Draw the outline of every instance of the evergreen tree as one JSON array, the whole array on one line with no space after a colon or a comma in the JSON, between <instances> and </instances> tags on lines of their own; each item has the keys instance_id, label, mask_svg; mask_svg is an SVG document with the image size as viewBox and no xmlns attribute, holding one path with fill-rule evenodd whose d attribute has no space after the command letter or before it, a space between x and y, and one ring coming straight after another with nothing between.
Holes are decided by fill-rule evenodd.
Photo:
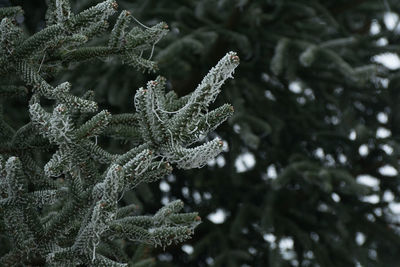
<instances>
[{"instance_id":1,"label":"evergreen tree","mask_svg":"<svg viewBox=\"0 0 400 267\"><path fill-rule=\"evenodd\" d=\"M124 8L136 11L132 14L145 25L154 25L154 18L163 18L172 30L157 46L154 54L161 73L165 75L179 95L185 95L200 81L207 69L229 50L237 50L243 61L235 78L221 96L232 103L236 113L218 133L229 145L229 151L207 167L195 172L175 172L176 177L169 177L170 190L162 195L154 193L155 200L181 198L204 217L218 210L226 212L226 219L221 225L206 219L199 227L196 236L189 243L194 251L188 255L177 246L160 255L166 265L179 266L298 266L397 266L399 259L399 248L398 222L392 208L399 199L398 162L398 78L397 69L388 68L377 61L382 54L398 52L398 38L396 20L390 25L385 19L396 16L400 4L396 1L375 1L371 0L349 1L292 1L288 0L248 1L225 0L181 1L120 1ZM107 93L114 106L123 109L126 105L121 94ZM245 155L256 163L238 172L237 165ZM108 79L104 83L104 89L118 88L116 80ZM105 74L126 73L126 69L116 68ZM64 76L72 79L79 76L77 72ZM393 170L391 174L383 170Z\"/></svg>"},{"instance_id":2,"label":"evergreen tree","mask_svg":"<svg viewBox=\"0 0 400 267\"><path fill-rule=\"evenodd\" d=\"M385 53L398 53L398 27L383 21L389 17L395 17L400 5L397 1L206 1L200 1L178 1L174 5L167 1L148 1L136 5L136 10L148 10L147 16L140 12L140 19L145 22L150 16L163 18L171 25L172 33L162 44L156 57L162 72L168 72L174 88L182 94L199 80L207 65L214 61L227 50L235 49L243 60L235 79L223 95L235 106L235 115L229 120L231 128L220 131L221 137L229 143L230 150L219 159L226 164L214 164L196 173L178 173L177 178L171 185L170 195L183 198L202 214L212 213L219 209L225 212L227 218L219 226L207 220L201 225L195 239L191 241L193 252L187 257L180 250L173 251L172 266L190 264L200 266L397 266L400 260L398 218L392 208L399 200L398 159L398 69L389 69L375 60ZM244 156L254 159L255 164L239 171L235 162L239 163ZM172 66L180 66L184 71L177 74L170 72Z\"/></svg>"},{"instance_id":3,"label":"evergreen tree","mask_svg":"<svg viewBox=\"0 0 400 267\"><path fill-rule=\"evenodd\" d=\"M136 189L140 184L155 181L171 173L173 165L181 169L200 168L223 150L223 141L218 138L200 144L208 134L233 114L233 108L228 103L210 111L209 106L215 100L225 80L231 77L239 62L238 56L230 51L209 72L192 93L180 98L172 91L166 92L166 79L160 76L136 91L134 99L135 113L113 114L106 110L100 110L95 100L95 91L88 90L79 96L71 92L71 82L55 83L55 79L66 69L95 60L114 59L142 70L155 71L156 65L151 59L154 46L168 31L168 26L162 22L150 27L131 27L131 12L124 10L119 15L108 34L109 18L116 13L118 6L114 0L107 0L78 13L73 12L67 0L47 1L46 26L32 35L26 35L18 24L23 13L19 6L0 7L0 94L1 98L0 137L0 237L1 243L0 266L141 266L147 266L153 262L145 256L145 248L136 249L137 254L125 253L125 240L162 247L187 240L200 222L197 212L181 213L183 202L179 200L172 201L152 215L137 215L137 203L124 204L120 201L125 192ZM123 153L111 153L102 148L101 137L128 140ZM13 119L16 111L29 115L28 121ZM11 98L19 98L21 102L17 108L7 101Z\"/></svg>"},{"instance_id":4,"label":"evergreen tree","mask_svg":"<svg viewBox=\"0 0 400 267\"><path fill-rule=\"evenodd\" d=\"M171 188L160 195L157 183L136 188L136 195L126 193L121 200L125 203L138 203L146 210L155 211L160 202L180 198L203 217L203 222L197 227L195 236L185 244L194 250L182 251L181 246L172 246L165 252L160 250L158 266L391 266L397 266L399 261L399 222L393 208L399 201L398 159L399 150L398 69L379 64L379 58L389 53L396 58L398 49L398 0L339 0L333 1L295 0L204 0L166 1L160 0L128 1L120 0L120 6L131 11L134 17L147 26L156 25L156 18L167 22L171 30L154 48L153 58L159 63L159 73L165 76L179 96L184 96L196 87L211 66L230 50L238 51L242 61L235 78L222 93L220 99L232 103L236 114L217 132L229 145L229 149L206 167L195 171L177 171L160 185ZM57 79L60 83L65 80L91 88L96 88L96 99L99 104L114 112L131 112L132 84L139 88L152 74L141 74L119 64L100 64L92 69L81 64L70 71L64 71ZM28 29L32 31L41 25L40 7L26 16ZM100 139L108 151L121 152L125 145L114 141ZM223 211L226 217L221 225L205 218L217 210ZM81 10L99 1L74 1L76 10ZM237 168L244 157L254 159L254 165ZM121 129L125 137L132 132ZM33 5L25 1L24 6Z\"/></svg>"}]
</instances>

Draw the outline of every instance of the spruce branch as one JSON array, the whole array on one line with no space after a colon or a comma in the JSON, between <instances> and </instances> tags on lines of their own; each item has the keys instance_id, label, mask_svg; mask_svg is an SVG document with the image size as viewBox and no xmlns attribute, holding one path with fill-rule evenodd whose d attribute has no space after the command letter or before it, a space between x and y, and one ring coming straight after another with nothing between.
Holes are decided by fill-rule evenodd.
<instances>
[{"instance_id":1,"label":"spruce branch","mask_svg":"<svg viewBox=\"0 0 400 267\"><path fill-rule=\"evenodd\" d=\"M0 9L0 19L3 19L5 17L13 17L17 15L18 14L22 14L23 12L23 10L18 6L14 7L5 7Z\"/></svg>"},{"instance_id":2,"label":"spruce branch","mask_svg":"<svg viewBox=\"0 0 400 267\"><path fill-rule=\"evenodd\" d=\"M1 110L0 117L0 219L6 226L6 231L13 246L0 260L0 265L15 266L21 263L28 265L68 266L128 266L120 260L112 257L105 249L113 244L113 239L128 240L163 247L190 239L201 220L197 213L179 213L183 208L183 202L179 200L169 203L154 215L139 216L131 214L139 211L136 203L130 203L125 207L120 207L122 195L129 190L136 190L140 184L154 182L170 174L175 166L186 169L200 167L222 151L223 142L218 138L193 147L194 142L203 142L204 137L234 113L232 106L226 104L212 111L207 110L219 93L224 82L231 77L240 60L235 53L230 52L208 73L193 93L180 98L174 93L165 91L166 79L160 76L136 92L134 102L136 113L112 114L106 110L99 110L92 90L82 96L74 95L69 81L54 85L51 78L59 70L90 60L114 57L129 65L142 69L155 70L157 65L151 60L156 43L168 32L168 26L163 22L150 27L139 25L145 29L129 26L133 18L128 11L122 11L108 37L108 43L92 47L88 41L106 33L110 16L117 12L117 3L112 0L105 1L74 15L68 0L47 0L48 8L46 15L47 27L27 38L11 18L20 12L20 8L0 9L1 22L0 27L0 75L6 83L0 86L0 96L30 98L28 109L30 122L14 130L6 121ZM137 144L124 153L115 154L107 151L98 140L99 136L117 138ZM143 264L150 262L146 259L136 263ZM129 258L121 252L124 261ZM45 149L50 155L42 154ZM148 53L145 59L142 53Z\"/></svg>"},{"instance_id":3,"label":"spruce branch","mask_svg":"<svg viewBox=\"0 0 400 267\"><path fill-rule=\"evenodd\" d=\"M168 98L163 90L164 84L164 80L160 78L147 84L147 89L140 88L135 95L135 104L136 110L139 115L142 135L144 140L154 147L157 155L166 158L169 162L174 163L181 168L193 168L200 167L206 163L209 159L214 157L222 151L222 140L216 139L200 146L193 148L187 148L187 146L204 138L206 134L229 117L234 110L229 106L225 106L217 111L212 113L207 113L209 104L213 102L220 91L221 86L227 79L231 77L240 60L234 52L230 52L218 62L216 66L212 68L199 85L188 97L184 97L185 104L177 110L170 111L172 106L181 106L178 99ZM208 118L212 119L209 124ZM218 115L218 119L214 118Z\"/></svg>"}]
</instances>

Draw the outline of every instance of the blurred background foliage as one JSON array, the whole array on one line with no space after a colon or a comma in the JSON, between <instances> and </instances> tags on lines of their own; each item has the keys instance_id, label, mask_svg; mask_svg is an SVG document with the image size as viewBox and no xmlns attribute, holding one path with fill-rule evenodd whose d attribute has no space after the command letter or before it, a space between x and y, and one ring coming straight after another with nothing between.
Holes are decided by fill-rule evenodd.
<instances>
[{"instance_id":1,"label":"blurred background foliage","mask_svg":"<svg viewBox=\"0 0 400 267\"><path fill-rule=\"evenodd\" d=\"M186 203L187 211L198 210L204 222L196 229L194 238L185 244L145 252L156 258L155 266L366 266L397 266L400 261L400 182L399 178L400 96L399 22L400 2L393 0L183 0L119 0L120 9L129 9L137 20L149 27L163 20L170 26L170 33L156 45L153 57L160 64L158 73L142 73L113 61L82 64L53 78L55 83L69 80L77 94L94 89L97 101L114 113L132 112L134 91L159 74L167 78L169 87L181 95L191 92L210 68L229 50L237 51L242 61L233 79L225 85L216 105L229 101L235 108L235 115L216 131L229 145L225 152L202 169L186 171L175 170L173 175L157 183L141 186L138 191L124 196L123 203L137 203L141 211L151 213L167 202L180 198ZM4 1L0 4L22 5L25 11L24 26L31 33L44 26L45 1ZM117 141L100 140L109 151L121 152L126 145ZM74 0L74 8L79 11L100 1ZM16 108L16 116L26 116L17 112L17 103L10 103L8 108Z\"/></svg>"}]
</instances>

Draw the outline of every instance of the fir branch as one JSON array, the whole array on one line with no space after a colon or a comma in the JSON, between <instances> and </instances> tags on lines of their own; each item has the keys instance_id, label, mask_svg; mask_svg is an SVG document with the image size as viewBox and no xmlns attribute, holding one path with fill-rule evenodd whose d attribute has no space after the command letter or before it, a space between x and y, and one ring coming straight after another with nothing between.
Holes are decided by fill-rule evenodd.
<instances>
[{"instance_id":1,"label":"fir branch","mask_svg":"<svg viewBox=\"0 0 400 267\"><path fill-rule=\"evenodd\" d=\"M162 247L189 239L200 221L197 213L178 213L183 207L182 201L173 201L162 208L153 216L136 216L132 214L138 210L135 204L120 209L119 202L122 194L128 190L134 190L142 183L149 183L160 179L172 172L172 164L182 168L199 167L222 151L222 141L218 139L192 148L188 147L190 143L197 142L230 116L234 110L228 104L208 113L208 107L215 99L224 81L230 78L240 59L231 51L211 71L193 93L179 99L175 93L165 93L166 79L160 76L156 80L148 82L146 89L138 89L134 101L137 113L113 115L105 110L93 115L98 109L93 90L81 97L74 95L69 82L64 82L53 86L49 76L55 75L57 70L96 58L117 57L129 65L149 70L155 70L157 64L151 60L155 45L168 31L168 26L163 22L150 27L127 29L132 18L128 11L122 11L112 30L107 45L92 46L88 41L105 33L108 27L108 18L116 12L117 4L112 0L107 0L74 15L68 0L47 0L48 8L46 15L47 27L26 38L9 17L21 12L19 8L0 9L0 16L7 16L1 20L0 62L10 62L1 66L0 75L6 76L5 85L0 85L0 96L6 97L31 95L28 107L30 121L14 131L0 116L0 153L0 206L1 218L13 244L11 250L0 259L0 263L7 265L26 264L56 265L127 266L104 249L111 244L110 238L129 239ZM121 154L112 154L96 142L99 135L130 140L140 144ZM141 57L145 50L150 50L148 60ZM140 264L149 263L144 259Z\"/></svg>"}]
</instances>

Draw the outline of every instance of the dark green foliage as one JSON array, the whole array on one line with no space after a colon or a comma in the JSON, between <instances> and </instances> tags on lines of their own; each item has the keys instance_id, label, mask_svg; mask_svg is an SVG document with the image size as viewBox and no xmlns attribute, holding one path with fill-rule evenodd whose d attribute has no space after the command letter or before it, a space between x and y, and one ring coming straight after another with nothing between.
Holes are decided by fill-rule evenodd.
<instances>
[{"instance_id":1,"label":"dark green foliage","mask_svg":"<svg viewBox=\"0 0 400 267\"><path fill-rule=\"evenodd\" d=\"M392 211L393 202L398 203L400 194L398 174L391 176L380 170L388 164L398 171L400 110L398 69L390 69L376 62L374 56L385 53L398 53L398 31L386 26L383 18L391 12L398 14L399 2L392 0L328 1L260 0L250 1L224 0L182 1L148 0L143 1L119 1L122 7L133 11L132 15L148 26L155 25L154 17L167 21L171 31L154 49L153 57L159 64L159 72L177 92L180 97L191 91L208 71L227 51L236 50L242 61L235 78L221 95L232 104L235 111L228 128L225 124L219 132L220 137L228 142L230 150L223 154L225 165L216 164L191 172L175 171L176 179L169 179L170 191L160 196L156 185L153 192L144 188L133 198L154 209L162 198L182 198L204 218L218 209L222 209L228 214L223 224L215 224L205 218L190 244L195 249L189 256L178 247L172 247L166 252L173 256L170 261L158 262L159 266L347 266L397 266L400 260L398 218ZM79 68L74 72L64 73L64 79L90 88L94 87L102 105L110 104L109 110L128 112L132 106L131 85L143 84L147 77L117 65L111 68L105 64L94 68ZM256 164L252 167L238 174L235 164L241 154L253 155ZM109 135L129 137L137 141L137 134L127 128L119 128ZM177 97L173 92L166 94L167 101L172 100L177 111L189 100L183 97L176 101ZM365 186L359 175L371 175L376 186ZM375 134L384 127L392 133L382 139ZM109 147L118 151L122 144L110 142ZM96 84L91 78L94 73L103 79ZM289 244L287 252L280 250L280 244ZM79 5L89 5L90 1L74 1ZM367 196L377 196L376 200L369 202ZM381 32L370 31L379 26ZM136 117L129 122L134 126Z\"/></svg>"},{"instance_id":2,"label":"dark green foliage","mask_svg":"<svg viewBox=\"0 0 400 267\"><path fill-rule=\"evenodd\" d=\"M187 200L192 199L193 207L205 215L221 207L229 215L221 226L205 223L200 227L202 234L193 242L194 252L186 260L199 267L213 257L213 266L313 266L356 266L358 261L363 266L396 266L399 260L397 224L387 201L382 197L386 191L399 196L397 177L389 177L378 170L387 163L397 169L397 107L396 72L372 61L376 54L394 51L398 38L395 32L385 28L383 17L388 10L382 1L220 1L197 1L177 2L173 8L168 1L147 1L142 10L152 9L147 16L157 14L171 24L172 34L161 45L165 48L155 56L160 63L160 70L167 73L178 93L184 94L189 86L197 81L207 65L227 50L236 49L243 60L236 77L224 95L234 106L236 114L229 120L237 132L233 136L228 129L220 136L228 142L230 149L224 156L227 165L210 167L192 175L179 173L169 195L180 197L182 188L188 187ZM256 163L254 167L242 173L237 173L235 162L241 153L252 153ZM360 184L359 174L368 174L378 179L379 186L373 188ZM376 132L381 127L389 129L392 135L384 138L377 137ZM194 197L197 191L202 196L211 193L211 200L203 199L197 206ZM279 250L280 240L294 244L286 253ZM388 123L381 123L376 119L379 112L388 115ZM172 66L181 66L185 70L178 75L169 71ZM371 25L380 25L382 31L378 34L370 34ZM369 149L368 155L362 156L358 151L364 143ZM378 202L369 203L363 196L378 195ZM395 13L399 6L395 1L385 1ZM390 44L384 47L376 42L384 36ZM177 251L173 258L179 266L182 253ZM394 148L392 153L383 151L384 144ZM357 137L353 140L348 137L354 130ZM362 243L358 239L361 233L366 237ZM142 21L148 18L140 13ZM204 35L213 36L204 41ZM192 177L189 183L184 177ZM387 78L390 85L384 86Z\"/></svg>"},{"instance_id":3,"label":"dark green foliage","mask_svg":"<svg viewBox=\"0 0 400 267\"><path fill-rule=\"evenodd\" d=\"M363 266L395 266L399 263L397 217L393 216L390 201L399 201L398 176L390 177L379 169L387 164L398 170L398 72L375 62L375 55L398 51L398 33L385 26L384 16L398 11L399 5L396 1L287 1L281 0L259 1L154 1L122 1L120 5L134 11L133 15L143 23L151 25L154 17L163 18L170 26L171 32L159 44L153 55L159 64L160 71L177 91L178 95L184 95L199 82L210 66L229 50L239 51L242 63L224 96L236 109L228 127L218 133L229 145L229 151L224 155L225 166L216 165L190 173L177 172L176 179L170 181L171 189L165 196L183 198L192 203L192 208L204 216L220 208L226 211L227 217L223 224L217 225L206 220L199 228L200 232L190 244L194 247L193 254L187 255L178 248L169 251L173 257L170 264L174 266L204 266L213 259L213 266L335 266L357 266L358 262ZM254 156L255 165L244 172L237 173L235 162L242 153ZM122 97L126 92L113 93L106 91L114 107L124 110L128 106ZM374 176L378 185L371 187L363 184L360 175ZM280 241L294 244L288 253L282 253L279 248ZM104 83L104 88L118 88L119 81L108 79ZM383 138L375 136L381 127L390 130L391 135ZM117 68L104 75L118 74L129 76L129 72ZM368 154L359 155L359 148L368 148ZM371 203L365 197L375 195L379 198ZM377 120L377 116L388 117L387 122ZM379 26L380 33L373 33L370 29ZM132 83L143 78L132 76ZM394 200L388 199L384 196L394 195Z\"/></svg>"}]
</instances>

